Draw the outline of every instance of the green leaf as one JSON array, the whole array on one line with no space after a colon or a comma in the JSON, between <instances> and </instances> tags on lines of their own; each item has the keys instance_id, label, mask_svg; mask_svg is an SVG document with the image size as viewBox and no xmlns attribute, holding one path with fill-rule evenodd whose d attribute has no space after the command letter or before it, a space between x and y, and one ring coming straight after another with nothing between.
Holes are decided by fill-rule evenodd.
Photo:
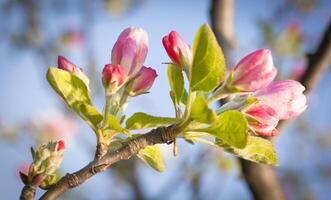
<instances>
[{"instance_id":1,"label":"green leaf","mask_svg":"<svg viewBox=\"0 0 331 200\"><path fill-rule=\"evenodd\" d=\"M194 56L193 61L190 78L190 87L192 91L204 91L208 92L213 90L224 80L225 64L224 57L221 49L213 33L213 32L207 24L203 24L200 28L196 35L194 42L193 49Z\"/></svg>"},{"instance_id":2,"label":"green leaf","mask_svg":"<svg viewBox=\"0 0 331 200\"><path fill-rule=\"evenodd\" d=\"M121 127L120 122L118 121L114 115L109 115L109 124L108 128L112 130L114 130L118 132L123 133L128 136L131 136L131 132L130 134L129 130L126 129Z\"/></svg>"},{"instance_id":3,"label":"green leaf","mask_svg":"<svg viewBox=\"0 0 331 200\"><path fill-rule=\"evenodd\" d=\"M216 120L217 117L215 112L209 108L207 103L203 95L202 94L198 94L195 99L192 105L191 112L191 119L193 119L199 122L204 123L211 123Z\"/></svg>"},{"instance_id":4,"label":"green leaf","mask_svg":"<svg viewBox=\"0 0 331 200\"><path fill-rule=\"evenodd\" d=\"M217 138L222 140L229 145L233 146L237 148L243 148L245 147L247 143L248 133L248 128L247 121L244 115L238 111L232 110L224 112L218 117L218 120L208 128L205 131L213 135Z\"/></svg>"},{"instance_id":5,"label":"green leaf","mask_svg":"<svg viewBox=\"0 0 331 200\"><path fill-rule=\"evenodd\" d=\"M221 140L217 139L216 140L215 144L221 147L226 151L233 154L237 155L242 158L255 162L259 163L272 165L277 166L278 164L277 155L274 148L273 144L269 140L254 136L250 136L248 139L248 142L245 148L241 149L235 148L228 145Z\"/></svg>"},{"instance_id":6,"label":"green leaf","mask_svg":"<svg viewBox=\"0 0 331 200\"><path fill-rule=\"evenodd\" d=\"M87 123L91 126L96 129L98 128L98 124L103 120L103 116L100 114L96 108L88 104L83 103L78 105L76 110L77 110L79 115L83 120L87 121Z\"/></svg>"},{"instance_id":7,"label":"green leaf","mask_svg":"<svg viewBox=\"0 0 331 200\"><path fill-rule=\"evenodd\" d=\"M201 132L192 132L191 131L183 133L183 138L188 142L192 144L195 144L192 142L197 142L213 146L216 146L212 141L205 137L211 136L207 133Z\"/></svg>"},{"instance_id":8,"label":"green leaf","mask_svg":"<svg viewBox=\"0 0 331 200\"><path fill-rule=\"evenodd\" d=\"M160 117L149 115L145 113L141 112L136 112L138 113L134 113L126 122L126 128L129 129L142 129L155 127L159 126L172 124L179 123L180 121L180 119L164 117Z\"/></svg>"},{"instance_id":9,"label":"green leaf","mask_svg":"<svg viewBox=\"0 0 331 200\"><path fill-rule=\"evenodd\" d=\"M179 105L184 91L184 80L182 72L182 70L172 64L169 64L168 67L168 77L170 88L171 92L172 90L174 104L175 104Z\"/></svg>"},{"instance_id":10,"label":"green leaf","mask_svg":"<svg viewBox=\"0 0 331 200\"><path fill-rule=\"evenodd\" d=\"M184 89L184 92L181 99L182 104L186 105L187 101L188 95L187 91Z\"/></svg>"},{"instance_id":11,"label":"green leaf","mask_svg":"<svg viewBox=\"0 0 331 200\"><path fill-rule=\"evenodd\" d=\"M47 79L49 83L52 87L65 101L69 106L79 112L77 109L79 104L90 104L91 106L91 100L89 94L88 89L86 85L80 78L73 74L63 70L57 68L51 67L48 70L47 75Z\"/></svg>"},{"instance_id":12,"label":"green leaf","mask_svg":"<svg viewBox=\"0 0 331 200\"><path fill-rule=\"evenodd\" d=\"M137 156L154 169L159 172L163 172L165 170L165 166L159 149L156 145L151 145L153 146L148 146L138 152Z\"/></svg>"}]
</instances>

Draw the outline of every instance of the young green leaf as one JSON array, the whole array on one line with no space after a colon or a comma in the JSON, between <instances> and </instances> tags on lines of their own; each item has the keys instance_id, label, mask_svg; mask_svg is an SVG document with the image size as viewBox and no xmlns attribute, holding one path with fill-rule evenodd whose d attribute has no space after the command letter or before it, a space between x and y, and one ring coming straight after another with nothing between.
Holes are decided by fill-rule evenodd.
<instances>
[{"instance_id":1,"label":"young green leaf","mask_svg":"<svg viewBox=\"0 0 331 200\"><path fill-rule=\"evenodd\" d=\"M114 115L109 115L109 124L108 128L115 131L122 133L123 133L128 136L131 136L131 133L129 132L130 131L124 128L122 128L120 123L116 118Z\"/></svg>"},{"instance_id":2,"label":"young green leaf","mask_svg":"<svg viewBox=\"0 0 331 200\"><path fill-rule=\"evenodd\" d=\"M217 138L222 140L229 145L233 146L237 148L241 148L241 149L245 147L247 143L248 133L248 128L247 121L243 114L238 111L232 110L224 112L218 117L217 121L204 131L209 133L213 135Z\"/></svg>"},{"instance_id":3,"label":"young green leaf","mask_svg":"<svg viewBox=\"0 0 331 200\"><path fill-rule=\"evenodd\" d=\"M76 110L77 110L79 115L83 120L87 121L87 123L91 126L96 129L98 128L98 124L103 120L103 116L100 114L96 108L88 104L83 103L78 105Z\"/></svg>"},{"instance_id":4,"label":"young green leaf","mask_svg":"<svg viewBox=\"0 0 331 200\"><path fill-rule=\"evenodd\" d=\"M210 137L211 138L209 134L208 133L200 132L193 132L189 131L184 133L183 134L183 138L188 142L192 144L195 144L192 142L198 142L204 144L210 145L213 146L217 146L209 139ZM209 136L209 138L207 137Z\"/></svg>"},{"instance_id":5,"label":"young green leaf","mask_svg":"<svg viewBox=\"0 0 331 200\"><path fill-rule=\"evenodd\" d=\"M75 75L66 71L56 68L52 67L48 69L47 75L47 79L49 83L52 87L65 101L70 107L76 110L78 105L83 103L84 104L90 104L91 106L91 100L89 94L88 89L85 83L79 78Z\"/></svg>"},{"instance_id":6,"label":"young green leaf","mask_svg":"<svg viewBox=\"0 0 331 200\"><path fill-rule=\"evenodd\" d=\"M217 117L215 112L209 108L203 95L202 94L198 94L195 99L192 105L191 112L191 119L195 120L202 123L211 123L216 120Z\"/></svg>"},{"instance_id":7,"label":"young green leaf","mask_svg":"<svg viewBox=\"0 0 331 200\"><path fill-rule=\"evenodd\" d=\"M277 156L273 145L269 140L254 136L250 136L248 139L248 142L245 148L241 149L236 148L228 145L221 140L217 138L215 144L221 147L226 151L233 154L237 155L242 158L255 162L259 163L272 165L276 166L278 165Z\"/></svg>"},{"instance_id":8,"label":"young green leaf","mask_svg":"<svg viewBox=\"0 0 331 200\"><path fill-rule=\"evenodd\" d=\"M149 115L145 113L141 112L136 112L138 113L134 113L126 122L126 128L129 129L142 129L155 127L159 126L172 124L179 123L180 121L180 119L164 117L160 117Z\"/></svg>"},{"instance_id":9,"label":"young green leaf","mask_svg":"<svg viewBox=\"0 0 331 200\"><path fill-rule=\"evenodd\" d=\"M151 145L153 146L148 146L138 152L137 156L154 169L159 172L163 172L165 170L165 166L159 149L156 145Z\"/></svg>"},{"instance_id":10,"label":"young green leaf","mask_svg":"<svg viewBox=\"0 0 331 200\"><path fill-rule=\"evenodd\" d=\"M172 64L169 64L168 67L168 77L170 88L171 92L172 90L174 104L175 104L179 105L184 91L184 80L182 72L182 70Z\"/></svg>"},{"instance_id":11,"label":"young green leaf","mask_svg":"<svg viewBox=\"0 0 331 200\"><path fill-rule=\"evenodd\" d=\"M213 32L207 24L203 24L200 28L197 33L194 42L193 49L194 55L192 67L190 77L190 87L192 91L204 91L208 92L213 90L224 80L225 64L224 57L221 49L213 33Z\"/></svg>"}]
</instances>

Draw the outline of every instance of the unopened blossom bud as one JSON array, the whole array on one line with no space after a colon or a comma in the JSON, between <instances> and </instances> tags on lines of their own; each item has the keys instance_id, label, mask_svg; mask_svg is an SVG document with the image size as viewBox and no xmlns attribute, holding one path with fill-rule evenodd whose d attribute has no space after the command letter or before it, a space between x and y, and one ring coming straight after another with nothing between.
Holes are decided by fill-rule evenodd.
<instances>
[{"instance_id":1,"label":"unopened blossom bud","mask_svg":"<svg viewBox=\"0 0 331 200\"><path fill-rule=\"evenodd\" d=\"M306 89L303 85L296 81L290 80L285 80L283 81L276 81L272 83L266 87L259 90L255 92L254 96L263 103L273 108L277 112L279 119L283 120L293 118L297 116L303 112L307 108L306 101L306 97L302 92Z\"/></svg>"},{"instance_id":2,"label":"unopened blossom bud","mask_svg":"<svg viewBox=\"0 0 331 200\"><path fill-rule=\"evenodd\" d=\"M54 173L59 167L62 161L62 156L65 146L64 142L65 141L61 140L57 142L50 142L46 145L41 145L36 152L34 157L34 161L32 165L34 169L32 170L35 172L39 174L43 174L50 175Z\"/></svg>"},{"instance_id":3,"label":"unopened blossom bud","mask_svg":"<svg viewBox=\"0 0 331 200\"><path fill-rule=\"evenodd\" d=\"M60 140L57 144L57 152L63 151L65 148L65 144L63 140Z\"/></svg>"},{"instance_id":4,"label":"unopened blossom bud","mask_svg":"<svg viewBox=\"0 0 331 200\"><path fill-rule=\"evenodd\" d=\"M168 55L174 64L183 69L189 69L189 68L192 63L192 52L190 46L184 42L180 35L176 32L175 31L171 31L168 35L164 36L162 42L165 49Z\"/></svg>"},{"instance_id":5,"label":"unopened blossom bud","mask_svg":"<svg viewBox=\"0 0 331 200\"><path fill-rule=\"evenodd\" d=\"M250 107L245 113L248 119L248 123L251 129L253 129L256 134L260 136L264 136L268 137L270 136L274 136L278 134L276 127L279 121L277 114L277 113L274 109L269 106L261 104L258 103Z\"/></svg>"},{"instance_id":6,"label":"unopened blossom bud","mask_svg":"<svg viewBox=\"0 0 331 200\"><path fill-rule=\"evenodd\" d=\"M111 61L112 65L121 65L125 70L128 76L132 77L136 75L142 67L147 55L148 49L148 36L146 31L140 28L131 27L124 30L119 36L112 50Z\"/></svg>"},{"instance_id":7,"label":"unopened blossom bud","mask_svg":"<svg viewBox=\"0 0 331 200\"><path fill-rule=\"evenodd\" d=\"M64 57L62 56L58 56L58 68L74 74L83 81L86 84L87 88L89 84L89 80L88 78L76 65L72 63Z\"/></svg>"},{"instance_id":8,"label":"unopened blossom bud","mask_svg":"<svg viewBox=\"0 0 331 200\"><path fill-rule=\"evenodd\" d=\"M49 177L54 175L56 171L59 167L62 161L62 155L65 148L65 144L63 140L56 142L49 142L48 144L39 146L36 152L32 149L31 150L33 161L29 166L30 167L25 166L19 171L20 177L24 184L31 184L35 186L39 186L43 184L47 181Z\"/></svg>"},{"instance_id":9,"label":"unopened blossom bud","mask_svg":"<svg viewBox=\"0 0 331 200\"><path fill-rule=\"evenodd\" d=\"M129 91L128 92L130 96L136 96L140 94L146 93L151 87L153 85L154 81L157 76L157 74L155 70L149 67L144 67L146 66L142 67L138 74L136 78L134 78L132 82L128 88Z\"/></svg>"},{"instance_id":10,"label":"unopened blossom bud","mask_svg":"<svg viewBox=\"0 0 331 200\"><path fill-rule=\"evenodd\" d=\"M106 95L109 96L117 92L124 84L127 78L125 69L120 65L116 65L108 64L104 67L102 74L102 81L106 91Z\"/></svg>"},{"instance_id":11,"label":"unopened blossom bud","mask_svg":"<svg viewBox=\"0 0 331 200\"><path fill-rule=\"evenodd\" d=\"M274 79L277 73L277 69L274 66L271 53L269 50L261 49L250 54L245 57L235 66L233 70L233 74L232 85L242 91L250 92L265 87L271 83Z\"/></svg>"},{"instance_id":12,"label":"unopened blossom bud","mask_svg":"<svg viewBox=\"0 0 331 200\"><path fill-rule=\"evenodd\" d=\"M75 65L68 60L64 57L62 56L58 56L58 68L66 71L74 73L78 71L80 71L80 69Z\"/></svg>"}]
</instances>

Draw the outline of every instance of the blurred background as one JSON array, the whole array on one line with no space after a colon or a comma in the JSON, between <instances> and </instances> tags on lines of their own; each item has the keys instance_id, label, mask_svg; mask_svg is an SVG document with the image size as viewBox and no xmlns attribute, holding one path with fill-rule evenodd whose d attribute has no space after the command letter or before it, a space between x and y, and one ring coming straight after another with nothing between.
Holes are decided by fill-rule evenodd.
<instances>
[{"instance_id":1,"label":"blurred background","mask_svg":"<svg viewBox=\"0 0 331 200\"><path fill-rule=\"evenodd\" d=\"M279 70L279 78L300 80L306 71L308 61L306 55L316 51L331 21L331 0L281 0L277 1L259 0L238 0L234 1L210 0L93 0L0 0L0 171L0 189L1 199L17 199L23 186L17 172L31 162L30 147L52 139L65 139L67 146L61 168L63 173L76 171L93 159L95 144L95 136L82 121L72 114L47 83L45 76L48 67L57 65L57 55L63 55L86 72L91 80L94 104L102 111L104 101L100 74L104 65L110 62L111 49L121 31L128 26L143 27L149 34L149 52L145 64L156 69L159 75L149 94L132 99L126 112L127 116L139 111L161 116L174 116L167 80L167 66L161 63L169 61L161 42L162 37L172 30L179 32L186 41L191 44L199 25L209 22L215 31L222 31L218 38L226 55L229 69L244 56L258 48L268 48L272 50L275 64ZM171 145L160 145L166 165L166 172L158 173L139 160L133 159L116 164L107 171L92 178L78 188L65 194L62 199L226 199L252 199L257 198L249 184L245 180L238 159L218 149L201 144L192 145L178 140L178 155L174 158ZM287 125L275 142L280 165L275 170L280 187L286 199L331 199L331 125L330 121L331 105L331 71L326 69L319 75L320 79L309 94L308 109L298 118ZM38 190L37 197L43 192Z\"/></svg>"}]
</instances>

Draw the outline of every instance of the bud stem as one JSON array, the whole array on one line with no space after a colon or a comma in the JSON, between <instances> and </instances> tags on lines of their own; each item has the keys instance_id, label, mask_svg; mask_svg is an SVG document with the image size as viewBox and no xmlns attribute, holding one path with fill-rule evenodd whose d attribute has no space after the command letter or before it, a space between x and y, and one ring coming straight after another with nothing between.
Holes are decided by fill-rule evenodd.
<instances>
[{"instance_id":1,"label":"bud stem","mask_svg":"<svg viewBox=\"0 0 331 200\"><path fill-rule=\"evenodd\" d=\"M191 107L196 95L196 92L192 92L190 89L188 95L186 105L186 107L184 115L184 122L187 121L189 121L190 114L191 110Z\"/></svg>"},{"instance_id":2,"label":"bud stem","mask_svg":"<svg viewBox=\"0 0 331 200\"><path fill-rule=\"evenodd\" d=\"M110 110L111 96L106 96L105 98L105 102L104 115L104 119L102 125L102 129L105 129L107 126L109 119Z\"/></svg>"},{"instance_id":3,"label":"bud stem","mask_svg":"<svg viewBox=\"0 0 331 200\"><path fill-rule=\"evenodd\" d=\"M207 98L207 104L209 104L213 103L218 100L225 98L229 95L229 93L226 88L226 84L222 84L216 91L208 100Z\"/></svg>"}]
</instances>

